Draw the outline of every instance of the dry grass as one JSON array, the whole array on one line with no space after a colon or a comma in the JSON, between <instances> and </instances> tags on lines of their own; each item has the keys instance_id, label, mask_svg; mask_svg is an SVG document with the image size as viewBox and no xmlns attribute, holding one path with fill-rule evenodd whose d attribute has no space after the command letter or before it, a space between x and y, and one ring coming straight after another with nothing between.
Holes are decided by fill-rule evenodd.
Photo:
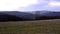
<instances>
[{"instance_id":1,"label":"dry grass","mask_svg":"<svg viewBox=\"0 0 60 34\"><path fill-rule=\"evenodd\" d=\"M42 20L30 21L21 21L9 22L0 22L0 34L60 34L60 19L56 19L54 20Z\"/></svg>"}]
</instances>

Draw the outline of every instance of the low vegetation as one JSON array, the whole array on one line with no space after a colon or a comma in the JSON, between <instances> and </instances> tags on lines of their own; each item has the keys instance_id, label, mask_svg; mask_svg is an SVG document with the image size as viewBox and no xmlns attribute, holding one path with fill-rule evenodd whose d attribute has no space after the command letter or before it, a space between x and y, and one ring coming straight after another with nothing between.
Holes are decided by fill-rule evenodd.
<instances>
[{"instance_id":1,"label":"low vegetation","mask_svg":"<svg viewBox=\"0 0 60 34\"><path fill-rule=\"evenodd\" d=\"M0 22L0 34L60 34L60 19L54 19L52 20L41 20L29 21L17 21L11 22L13 21L9 22Z\"/></svg>"}]
</instances>

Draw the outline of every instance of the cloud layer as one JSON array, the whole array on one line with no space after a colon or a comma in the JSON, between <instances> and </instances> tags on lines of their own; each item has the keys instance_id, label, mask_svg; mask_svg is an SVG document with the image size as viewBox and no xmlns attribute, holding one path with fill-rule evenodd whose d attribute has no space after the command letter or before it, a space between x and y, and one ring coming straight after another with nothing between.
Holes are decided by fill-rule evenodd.
<instances>
[{"instance_id":1,"label":"cloud layer","mask_svg":"<svg viewBox=\"0 0 60 34\"><path fill-rule=\"evenodd\" d=\"M27 7L23 8L21 8L21 12L22 10L25 11L31 11L42 10L54 11L60 11L60 0L39 0L37 4L31 5Z\"/></svg>"},{"instance_id":2,"label":"cloud layer","mask_svg":"<svg viewBox=\"0 0 60 34\"><path fill-rule=\"evenodd\" d=\"M32 4L36 4L37 2L37 0L0 0L0 11L3 10L1 11L5 10L3 11L8 10L8 11L11 10L17 10L17 9L22 7L26 7Z\"/></svg>"},{"instance_id":3,"label":"cloud layer","mask_svg":"<svg viewBox=\"0 0 60 34\"><path fill-rule=\"evenodd\" d=\"M0 12L1 10L4 11L6 10L7 11L13 10L14 11L33 11L42 10L55 11L60 11L60 0L12 0L14 1L10 0L0 0Z\"/></svg>"}]
</instances>

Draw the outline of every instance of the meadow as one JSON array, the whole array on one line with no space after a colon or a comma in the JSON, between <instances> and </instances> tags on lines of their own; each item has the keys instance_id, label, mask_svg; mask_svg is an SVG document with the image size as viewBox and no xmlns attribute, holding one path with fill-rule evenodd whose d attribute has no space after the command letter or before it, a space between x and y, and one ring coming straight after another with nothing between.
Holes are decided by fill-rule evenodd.
<instances>
[{"instance_id":1,"label":"meadow","mask_svg":"<svg viewBox=\"0 0 60 34\"><path fill-rule=\"evenodd\" d=\"M60 34L60 19L52 19L50 20L39 20L27 21L12 21L4 22L0 22L0 34Z\"/></svg>"}]
</instances>

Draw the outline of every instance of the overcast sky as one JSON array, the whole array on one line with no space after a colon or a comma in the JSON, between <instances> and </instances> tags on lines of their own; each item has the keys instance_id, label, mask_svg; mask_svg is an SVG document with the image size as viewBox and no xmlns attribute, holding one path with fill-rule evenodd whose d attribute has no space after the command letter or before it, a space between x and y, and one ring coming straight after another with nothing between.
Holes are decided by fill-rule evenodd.
<instances>
[{"instance_id":1,"label":"overcast sky","mask_svg":"<svg viewBox=\"0 0 60 34\"><path fill-rule=\"evenodd\" d=\"M33 11L42 10L55 11L60 11L60 0L0 0L0 11Z\"/></svg>"}]
</instances>

